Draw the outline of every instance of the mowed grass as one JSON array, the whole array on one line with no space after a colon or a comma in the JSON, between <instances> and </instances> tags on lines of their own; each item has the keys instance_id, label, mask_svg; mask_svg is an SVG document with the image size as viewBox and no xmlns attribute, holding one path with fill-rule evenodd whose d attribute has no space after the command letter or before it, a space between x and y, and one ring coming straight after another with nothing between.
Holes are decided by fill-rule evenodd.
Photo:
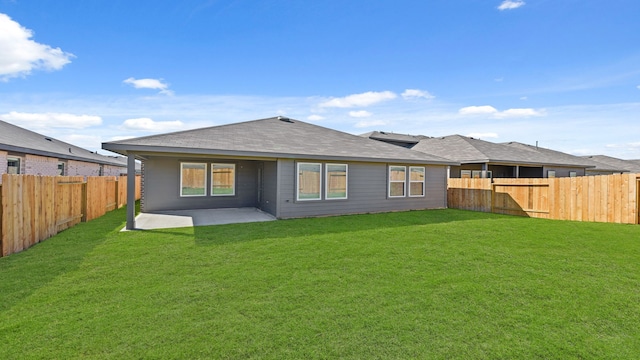
<instances>
[{"instance_id":1,"label":"mowed grass","mask_svg":"<svg viewBox=\"0 0 640 360\"><path fill-rule=\"evenodd\" d=\"M151 231L119 232L125 216L123 208L91 222L79 225L21 253L0 260L0 359L56 358L269 359L391 359L395 358L462 359L537 358L542 359L637 358L640 353L640 226L551 221L451 210L417 211Z\"/></svg>"}]
</instances>

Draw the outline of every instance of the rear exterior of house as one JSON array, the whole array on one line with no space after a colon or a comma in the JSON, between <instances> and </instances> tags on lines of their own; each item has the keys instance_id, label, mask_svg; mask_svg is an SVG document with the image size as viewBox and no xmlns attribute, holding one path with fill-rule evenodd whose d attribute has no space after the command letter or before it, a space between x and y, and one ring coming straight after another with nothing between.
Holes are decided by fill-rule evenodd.
<instances>
[{"instance_id":1,"label":"rear exterior of house","mask_svg":"<svg viewBox=\"0 0 640 360\"><path fill-rule=\"evenodd\" d=\"M387 163L309 159L261 159L205 158L150 156L144 162L143 178L144 186L141 209L144 213L168 210L256 207L279 218L288 218L421 209L446 207L447 166L396 162ZM225 170L228 178L223 178L220 169Z\"/></svg>"},{"instance_id":2,"label":"rear exterior of house","mask_svg":"<svg viewBox=\"0 0 640 360\"><path fill-rule=\"evenodd\" d=\"M144 213L171 210L255 207L280 218L289 218L439 208L447 207L447 170L450 165L458 165L450 160L295 120L278 117L108 143L103 143L103 148L128 156L130 167L134 159L142 161L143 188L141 208ZM127 227L134 228L134 224L129 211Z\"/></svg>"}]
</instances>

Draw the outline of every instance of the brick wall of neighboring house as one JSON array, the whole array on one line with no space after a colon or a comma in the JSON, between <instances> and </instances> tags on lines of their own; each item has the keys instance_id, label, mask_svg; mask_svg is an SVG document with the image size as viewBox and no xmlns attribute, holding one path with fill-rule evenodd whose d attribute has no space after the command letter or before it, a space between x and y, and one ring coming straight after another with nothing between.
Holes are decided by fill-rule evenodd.
<instances>
[{"instance_id":1,"label":"brick wall of neighboring house","mask_svg":"<svg viewBox=\"0 0 640 360\"><path fill-rule=\"evenodd\" d=\"M2 182L2 177L1 175L7 172L7 152L5 151L0 151L0 185Z\"/></svg>"},{"instance_id":2,"label":"brick wall of neighboring house","mask_svg":"<svg viewBox=\"0 0 640 360\"><path fill-rule=\"evenodd\" d=\"M56 158L41 156L36 155L26 154L24 158L24 174L33 175L54 176L58 175L58 159Z\"/></svg>"},{"instance_id":3,"label":"brick wall of neighboring house","mask_svg":"<svg viewBox=\"0 0 640 360\"><path fill-rule=\"evenodd\" d=\"M73 160L69 160L67 163L67 171L68 169L67 176L100 176L100 165L98 164L92 163Z\"/></svg>"},{"instance_id":4,"label":"brick wall of neighboring house","mask_svg":"<svg viewBox=\"0 0 640 360\"><path fill-rule=\"evenodd\" d=\"M104 165L103 168L103 175L106 176L120 176L120 174L125 173L127 171L126 167L123 167L111 165Z\"/></svg>"}]
</instances>

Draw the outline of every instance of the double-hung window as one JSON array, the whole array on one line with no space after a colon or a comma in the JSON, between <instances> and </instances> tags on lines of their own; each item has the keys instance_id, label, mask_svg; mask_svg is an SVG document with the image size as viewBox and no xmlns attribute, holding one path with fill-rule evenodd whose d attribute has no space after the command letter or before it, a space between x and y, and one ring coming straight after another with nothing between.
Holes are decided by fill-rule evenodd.
<instances>
[{"instance_id":1,"label":"double-hung window","mask_svg":"<svg viewBox=\"0 0 640 360\"><path fill-rule=\"evenodd\" d=\"M211 177L212 175L211 194L213 196L231 196L235 195L235 164L213 163L211 166Z\"/></svg>"},{"instance_id":2,"label":"double-hung window","mask_svg":"<svg viewBox=\"0 0 640 360\"><path fill-rule=\"evenodd\" d=\"M205 196L206 194L207 173L206 168L206 164L202 163L187 163L181 163L180 196L186 197L193 196Z\"/></svg>"},{"instance_id":3,"label":"double-hung window","mask_svg":"<svg viewBox=\"0 0 640 360\"><path fill-rule=\"evenodd\" d=\"M15 158L9 157L7 160L7 173L10 174L20 174L20 158Z\"/></svg>"},{"instance_id":4,"label":"double-hung window","mask_svg":"<svg viewBox=\"0 0 640 360\"><path fill-rule=\"evenodd\" d=\"M425 167L421 167L411 166L409 169L409 197L419 197L425 195Z\"/></svg>"},{"instance_id":5,"label":"double-hung window","mask_svg":"<svg viewBox=\"0 0 640 360\"><path fill-rule=\"evenodd\" d=\"M347 164L326 164L326 175L325 179L326 183L326 200L339 199L347 199L347 191L348 183L347 178L348 168Z\"/></svg>"},{"instance_id":6,"label":"double-hung window","mask_svg":"<svg viewBox=\"0 0 640 360\"><path fill-rule=\"evenodd\" d=\"M389 182L388 197L404 197L406 190L406 166L389 166Z\"/></svg>"},{"instance_id":7,"label":"double-hung window","mask_svg":"<svg viewBox=\"0 0 640 360\"><path fill-rule=\"evenodd\" d=\"M297 164L297 194L296 198L298 201L321 200L322 178L322 164L318 163L309 163L301 162Z\"/></svg>"}]
</instances>

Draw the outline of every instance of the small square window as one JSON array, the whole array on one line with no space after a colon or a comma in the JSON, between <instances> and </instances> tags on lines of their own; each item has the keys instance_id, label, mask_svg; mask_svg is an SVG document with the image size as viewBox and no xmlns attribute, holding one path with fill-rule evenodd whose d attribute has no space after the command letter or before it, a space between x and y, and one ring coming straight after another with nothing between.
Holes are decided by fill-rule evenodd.
<instances>
[{"instance_id":1,"label":"small square window","mask_svg":"<svg viewBox=\"0 0 640 360\"><path fill-rule=\"evenodd\" d=\"M10 174L20 174L20 158L8 158L7 161L7 173Z\"/></svg>"}]
</instances>

